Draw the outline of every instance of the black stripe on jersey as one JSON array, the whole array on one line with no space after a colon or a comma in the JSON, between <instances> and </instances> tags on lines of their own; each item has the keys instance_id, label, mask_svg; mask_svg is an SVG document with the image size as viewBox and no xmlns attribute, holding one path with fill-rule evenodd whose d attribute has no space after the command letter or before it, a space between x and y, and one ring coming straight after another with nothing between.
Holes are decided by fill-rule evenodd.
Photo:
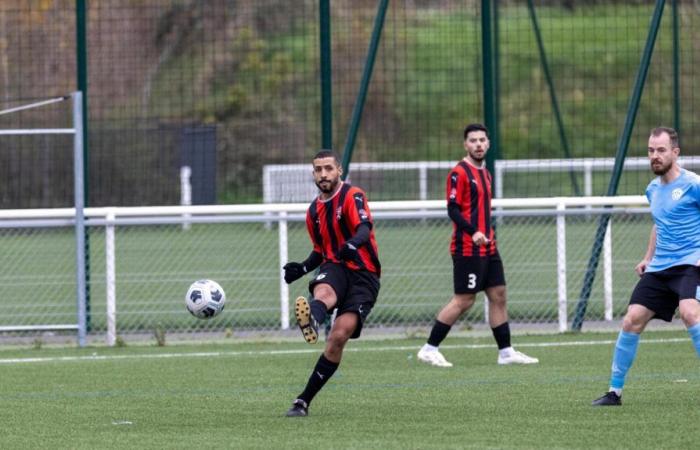
<instances>
[{"instance_id":1,"label":"black stripe on jersey","mask_svg":"<svg viewBox=\"0 0 700 450\"><path fill-rule=\"evenodd\" d=\"M325 219L327 232L330 239L330 244L332 255L328 255L338 260L337 254L339 245L333 224L335 219L335 211L333 206L335 202L331 199L325 203Z\"/></svg>"},{"instance_id":2,"label":"black stripe on jersey","mask_svg":"<svg viewBox=\"0 0 700 450\"><path fill-rule=\"evenodd\" d=\"M470 222L477 231L479 228L479 210L478 205L479 195L478 190L476 187L476 181L472 172L468 167L466 162L463 161L459 164L462 164L468 178L470 197ZM479 255L479 246L474 243L473 239L471 239L472 249L472 255Z\"/></svg>"},{"instance_id":3,"label":"black stripe on jersey","mask_svg":"<svg viewBox=\"0 0 700 450\"><path fill-rule=\"evenodd\" d=\"M324 246L322 236L320 230L320 225L317 208L317 202L315 199L311 204L309 208L309 214L311 218L312 224L313 225L314 241L316 242L323 252Z\"/></svg>"},{"instance_id":4,"label":"black stripe on jersey","mask_svg":"<svg viewBox=\"0 0 700 450\"><path fill-rule=\"evenodd\" d=\"M490 210L491 212L490 203L490 196L488 195L489 181L486 179L485 172L486 171L480 170L478 171L481 183L484 194L484 201L483 212L485 220L485 234L488 239L491 239L490 233L491 225L490 220L491 222Z\"/></svg>"},{"instance_id":5,"label":"black stripe on jersey","mask_svg":"<svg viewBox=\"0 0 700 450\"><path fill-rule=\"evenodd\" d=\"M457 188L459 176L459 174L457 171L453 171L450 175L450 193L449 202L455 203L459 206L461 211L461 206L458 202L456 198L452 196L452 192L457 192ZM464 232L457 226L455 226L455 253L458 255L462 255L463 249L463 242Z\"/></svg>"},{"instance_id":6,"label":"black stripe on jersey","mask_svg":"<svg viewBox=\"0 0 700 450\"><path fill-rule=\"evenodd\" d=\"M345 241L352 237L353 231L348 226L347 220L343 214L339 221L339 225L342 234ZM346 196L349 189L349 185L345 183L342 187L338 197L338 207L342 209L343 208Z\"/></svg>"}]
</instances>

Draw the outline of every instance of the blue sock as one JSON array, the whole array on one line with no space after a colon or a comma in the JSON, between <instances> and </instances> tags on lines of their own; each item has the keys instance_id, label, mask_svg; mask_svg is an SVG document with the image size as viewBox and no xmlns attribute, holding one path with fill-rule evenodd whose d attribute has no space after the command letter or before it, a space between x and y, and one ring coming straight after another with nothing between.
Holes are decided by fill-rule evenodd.
<instances>
[{"instance_id":1,"label":"blue sock","mask_svg":"<svg viewBox=\"0 0 700 450\"><path fill-rule=\"evenodd\" d=\"M695 349L699 357L700 357L700 323L699 323L688 328L688 332L690 335Z\"/></svg>"},{"instance_id":2,"label":"blue sock","mask_svg":"<svg viewBox=\"0 0 700 450\"><path fill-rule=\"evenodd\" d=\"M616 344L612 364L612 372L611 376L610 387L614 389L622 389L624 385L626 375L633 363L635 358L640 338L639 334L630 332L620 331Z\"/></svg>"}]
</instances>

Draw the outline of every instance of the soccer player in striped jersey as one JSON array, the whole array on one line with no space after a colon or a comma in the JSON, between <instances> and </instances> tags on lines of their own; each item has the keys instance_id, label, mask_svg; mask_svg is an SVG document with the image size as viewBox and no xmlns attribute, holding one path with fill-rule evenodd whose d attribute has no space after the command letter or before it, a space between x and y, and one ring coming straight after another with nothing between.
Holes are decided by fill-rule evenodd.
<instances>
[{"instance_id":1,"label":"soccer player in striped jersey","mask_svg":"<svg viewBox=\"0 0 700 450\"><path fill-rule=\"evenodd\" d=\"M375 304L380 285L379 280L381 270L371 215L364 191L341 180L342 168L336 155L329 150L322 150L313 157L313 178L320 192L307 209L306 222L307 229L314 248L305 262L289 262L283 267L285 282L291 283L320 266L319 272L309 284L309 290L312 295L310 303L305 297L296 298L295 315L304 339L311 344L317 342L319 325L325 321L328 312L336 308L336 318L330 330L324 351L313 370L304 390L294 401L291 408L287 412L287 416L307 416L310 402L334 373L339 365L347 340L359 337L365 320Z\"/></svg>"},{"instance_id":2,"label":"soccer player in striped jersey","mask_svg":"<svg viewBox=\"0 0 700 450\"><path fill-rule=\"evenodd\" d=\"M677 310L690 335L696 353L700 358L700 176L679 166L677 161L680 151L678 135L674 128L658 127L651 131L648 143L648 155L651 169L657 177L649 183L645 192L654 221L645 256L635 269L640 278L632 293L613 352L609 389L603 396L593 401L592 406L620 406L622 402L622 392L626 376L636 357L641 334L649 322L656 318L670 322Z\"/></svg>"},{"instance_id":3,"label":"soccer player in striped jersey","mask_svg":"<svg viewBox=\"0 0 700 450\"><path fill-rule=\"evenodd\" d=\"M460 316L473 306L478 291L485 291L488 300L489 323L498 347L497 364L533 364L539 361L516 350L511 345L511 340L506 303L506 284L502 262L497 249L495 236L491 221L491 175L485 167L485 157L490 145L487 128L480 124L469 124L464 131L464 147L467 154L449 173L446 188L448 214L453 224L453 231L450 249L453 261L453 274L454 294L450 301L439 312L426 344L417 353L418 360L437 367L452 367L452 363L447 361L438 348Z\"/></svg>"}]
</instances>

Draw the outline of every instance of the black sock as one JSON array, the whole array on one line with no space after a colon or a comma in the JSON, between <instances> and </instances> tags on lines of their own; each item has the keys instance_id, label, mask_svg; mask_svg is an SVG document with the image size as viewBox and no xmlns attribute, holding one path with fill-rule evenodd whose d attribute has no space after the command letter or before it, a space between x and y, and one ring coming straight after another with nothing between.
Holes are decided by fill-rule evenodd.
<instances>
[{"instance_id":1,"label":"black sock","mask_svg":"<svg viewBox=\"0 0 700 450\"><path fill-rule=\"evenodd\" d=\"M327 314L327 309L325 304L319 300L313 299L310 304L311 315L319 324L323 324L325 322Z\"/></svg>"},{"instance_id":2,"label":"black sock","mask_svg":"<svg viewBox=\"0 0 700 450\"><path fill-rule=\"evenodd\" d=\"M451 328L451 326L437 320L436 320L429 337L427 343L430 345L437 347L445 339Z\"/></svg>"},{"instance_id":3,"label":"black sock","mask_svg":"<svg viewBox=\"0 0 700 450\"><path fill-rule=\"evenodd\" d=\"M506 348L511 346L509 325L508 322L504 322L504 323L492 329L493 334L496 341L499 350Z\"/></svg>"},{"instance_id":4,"label":"black sock","mask_svg":"<svg viewBox=\"0 0 700 450\"><path fill-rule=\"evenodd\" d=\"M339 363L335 363L330 361L322 354L317 362L304 390L297 398L304 400L308 405L314 397L331 377L335 372L339 365Z\"/></svg>"}]
</instances>

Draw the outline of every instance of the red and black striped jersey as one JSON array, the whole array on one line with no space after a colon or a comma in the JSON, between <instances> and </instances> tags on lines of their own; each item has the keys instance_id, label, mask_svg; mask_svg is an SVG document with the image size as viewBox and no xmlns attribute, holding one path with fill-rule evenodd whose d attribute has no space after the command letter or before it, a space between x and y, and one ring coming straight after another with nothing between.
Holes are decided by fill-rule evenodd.
<instances>
[{"instance_id":1,"label":"red and black striped jersey","mask_svg":"<svg viewBox=\"0 0 700 450\"><path fill-rule=\"evenodd\" d=\"M462 160L452 169L447 178L446 189L448 206L453 203L459 207L462 217L478 231L482 232L490 241L487 245L479 246L474 244L471 236L467 231L459 229L453 221L453 231L450 249L451 254L460 256L491 255L496 254L496 244L495 235L491 222L491 200L492 196L491 187L492 176L486 168L478 168Z\"/></svg>"},{"instance_id":2,"label":"red and black striped jersey","mask_svg":"<svg viewBox=\"0 0 700 450\"><path fill-rule=\"evenodd\" d=\"M341 263L353 270L367 270L379 276L381 271L371 214L367 202L365 194L362 190L347 183L342 183L340 187L330 199L322 200L318 197L312 202L307 211L306 222L308 232L314 247L314 251L322 255L325 262ZM362 223L370 225L370 237L368 242L358 248L359 261L345 261L338 258L338 253L342 245L355 234L357 227Z\"/></svg>"}]
</instances>

